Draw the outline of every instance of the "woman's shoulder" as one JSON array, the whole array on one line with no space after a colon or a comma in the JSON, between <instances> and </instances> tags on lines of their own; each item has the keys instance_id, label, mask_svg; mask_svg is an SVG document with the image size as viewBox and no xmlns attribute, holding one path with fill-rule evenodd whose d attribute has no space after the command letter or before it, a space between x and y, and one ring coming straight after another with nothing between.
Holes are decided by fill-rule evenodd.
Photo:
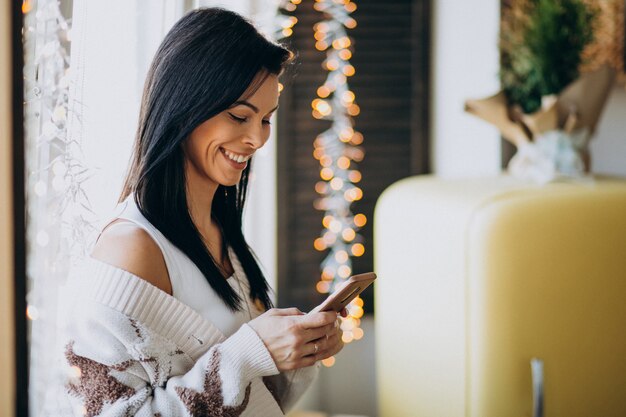
<instances>
[{"instance_id":1,"label":"woman's shoulder","mask_svg":"<svg viewBox=\"0 0 626 417\"><path fill-rule=\"evenodd\" d=\"M90 257L127 271L141 278L172 296L172 288L166 264L161 250L149 233L140 226L132 222L120 219L111 223L103 230L95 244Z\"/></svg>"}]
</instances>

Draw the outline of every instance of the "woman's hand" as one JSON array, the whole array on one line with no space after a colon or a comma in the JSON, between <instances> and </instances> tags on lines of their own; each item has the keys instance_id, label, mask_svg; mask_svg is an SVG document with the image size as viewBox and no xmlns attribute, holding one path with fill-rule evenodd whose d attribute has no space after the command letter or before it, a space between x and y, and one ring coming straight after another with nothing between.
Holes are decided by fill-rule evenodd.
<instances>
[{"instance_id":1,"label":"woman's hand","mask_svg":"<svg viewBox=\"0 0 626 417\"><path fill-rule=\"evenodd\" d=\"M257 333L268 349L279 371L291 370L313 365L317 361L331 356L340 351L343 347L337 313L333 312L317 312L306 314L295 308L279 309L273 308L248 323Z\"/></svg>"}]
</instances>

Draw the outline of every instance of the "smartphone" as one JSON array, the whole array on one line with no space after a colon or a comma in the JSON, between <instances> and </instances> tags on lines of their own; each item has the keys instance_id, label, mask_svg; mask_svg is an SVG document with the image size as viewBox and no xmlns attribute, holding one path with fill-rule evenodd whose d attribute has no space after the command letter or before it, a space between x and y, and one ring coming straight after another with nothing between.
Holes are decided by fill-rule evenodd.
<instances>
[{"instance_id":1,"label":"smartphone","mask_svg":"<svg viewBox=\"0 0 626 417\"><path fill-rule=\"evenodd\" d=\"M318 312L331 311L340 312L345 307L368 286L373 283L377 276L374 272L369 272L352 276L338 286L334 292L322 303L312 310L312 312Z\"/></svg>"}]
</instances>

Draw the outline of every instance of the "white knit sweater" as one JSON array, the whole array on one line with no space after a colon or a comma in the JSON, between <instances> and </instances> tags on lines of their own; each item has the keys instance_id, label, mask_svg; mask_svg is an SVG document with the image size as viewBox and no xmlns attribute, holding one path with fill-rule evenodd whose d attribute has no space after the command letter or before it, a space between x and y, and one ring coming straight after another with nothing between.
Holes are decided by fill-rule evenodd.
<instances>
[{"instance_id":1,"label":"white knit sweater","mask_svg":"<svg viewBox=\"0 0 626 417\"><path fill-rule=\"evenodd\" d=\"M87 258L80 268L76 269L68 280L64 293L65 314L62 319L60 364L67 376L62 386L52 387L46 401L45 416L225 416L257 416L262 417L283 416L303 393L318 372L319 364L298 370L280 373L264 343L248 324L243 324L237 331L227 338L210 322L187 305L133 274L95 259Z\"/></svg>"}]
</instances>

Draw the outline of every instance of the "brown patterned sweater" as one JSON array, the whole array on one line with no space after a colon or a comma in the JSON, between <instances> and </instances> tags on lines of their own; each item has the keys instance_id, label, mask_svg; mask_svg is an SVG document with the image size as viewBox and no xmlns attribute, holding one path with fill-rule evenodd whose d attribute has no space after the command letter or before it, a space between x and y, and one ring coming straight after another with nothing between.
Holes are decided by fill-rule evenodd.
<instances>
[{"instance_id":1,"label":"brown patterned sweater","mask_svg":"<svg viewBox=\"0 0 626 417\"><path fill-rule=\"evenodd\" d=\"M66 308L62 322L59 368L63 381L48 392L43 416L219 416L257 416L262 417L283 416L303 393L317 374L320 364L288 372L280 373L262 341L251 327L246 324L227 338L212 324L190 307L131 273L89 257L80 269L70 277L64 291Z\"/></svg>"}]
</instances>

